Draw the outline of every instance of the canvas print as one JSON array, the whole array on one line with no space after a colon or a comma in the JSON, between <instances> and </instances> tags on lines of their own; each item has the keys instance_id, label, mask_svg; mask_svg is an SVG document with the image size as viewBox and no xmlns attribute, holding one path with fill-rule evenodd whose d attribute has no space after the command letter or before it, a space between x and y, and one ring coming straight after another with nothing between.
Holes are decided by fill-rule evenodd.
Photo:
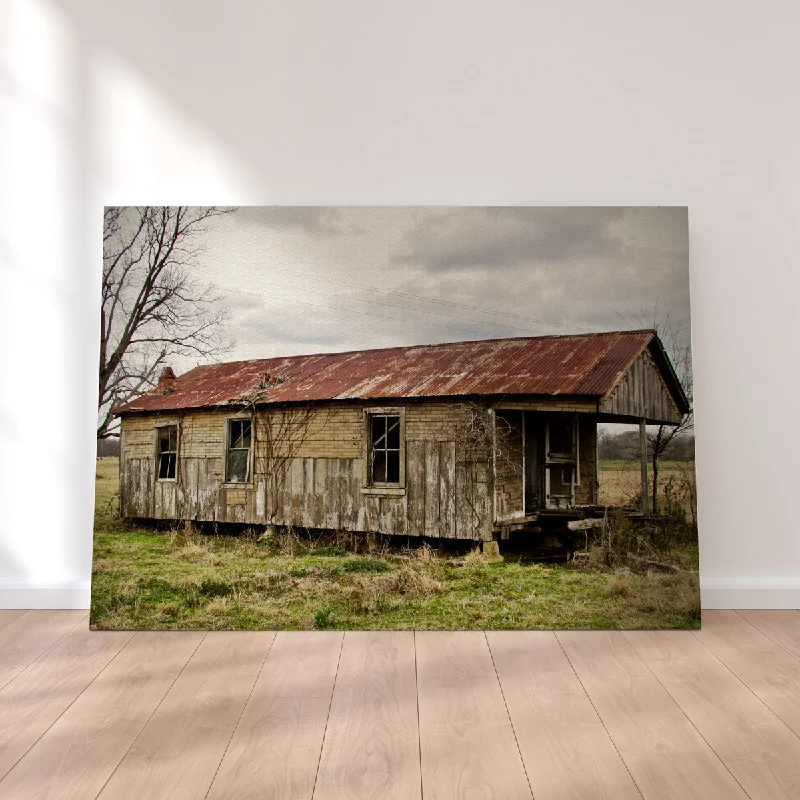
<instances>
[{"instance_id":1,"label":"canvas print","mask_svg":"<svg viewBox=\"0 0 800 800\"><path fill-rule=\"evenodd\" d=\"M108 207L104 214L95 522L91 623L95 629L471 629L692 628L700 625L693 417L687 208L656 207Z\"/></svg>"}]
</instances>

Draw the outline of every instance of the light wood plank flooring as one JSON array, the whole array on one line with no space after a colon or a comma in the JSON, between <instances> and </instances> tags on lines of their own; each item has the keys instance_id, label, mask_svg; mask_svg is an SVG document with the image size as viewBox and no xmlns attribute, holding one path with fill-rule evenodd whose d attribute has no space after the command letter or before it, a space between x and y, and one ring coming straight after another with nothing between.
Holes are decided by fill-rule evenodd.
<instances>
[{"instance_id":1,"label":"light wood plank flooring","mask_svg":"<svg viewBox=\"0 0 800 800\"><path fill-rule=\"evenodd\" d=\"M5 799L138 798L329 800L501 798L543 800L741 798L772 800L800 798L800 611L707 611L699 632L297 632L267 633L90 632L85 611L0 611L0 797Z\"/></svg>"}]
</instances>

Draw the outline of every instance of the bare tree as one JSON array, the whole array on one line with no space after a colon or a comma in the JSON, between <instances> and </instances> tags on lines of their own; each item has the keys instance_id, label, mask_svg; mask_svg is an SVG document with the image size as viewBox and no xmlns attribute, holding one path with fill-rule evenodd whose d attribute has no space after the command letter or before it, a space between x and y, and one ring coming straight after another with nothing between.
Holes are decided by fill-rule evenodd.
<instances>
[{"instance_id":1,"label":"bare tree","mask_svg":"<svg viewBox=\"0 0 800 800\"><path fill-rule=\"evenodd\" d=\"M647 434L648 450L652 470L651 501L652 514L657 514L659 509L658 495L659 479L659 467L664 454L677 438L688 434L694 428L693 401L693 378L691 352L688 335L687 324L675 321L669 314L660 313L656 305L651 317L641 313L635 320L635 324L652 328L657 332L675 371L678 380L687 398L690 410L678 424L661 424Z\"/></svg>"},{"instance_id":2,"label":"bare tree","mask_svg":"<svg viewBox=\"0 0 800 800\"><path fill-rule=\"evenodd\" d=\"M159 370L172 357L193 355L205 360L228 350L231 345L224 339L222 327L226 313L212 287L201 284L192 274L202 249L201 239L209 220L225 211L211 207L106 207L104 214L102 300L97 439L114 434L113 408L152 388Z\"/></svg>"}]
</instances>

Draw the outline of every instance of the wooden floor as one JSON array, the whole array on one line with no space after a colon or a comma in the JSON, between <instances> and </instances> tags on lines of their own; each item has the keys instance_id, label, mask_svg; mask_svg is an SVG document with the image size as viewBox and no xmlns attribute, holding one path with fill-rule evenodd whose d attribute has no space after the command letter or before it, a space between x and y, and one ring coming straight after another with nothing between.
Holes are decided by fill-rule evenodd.
<instances>
[{"instance_id":1,"label":"wooden floor","mask_svg":"<svg viewBox=\"0 0 800 800\"><path fill-rule=\"evenodd\" d=\"M4 800L48 798L236 799L259 798L338 800L385 798L493 799L606 798L800 799L800 611L707 611L700 632L429 632L153 633L89 632L84 611L0 611L0 795Z\"/></svg>"}]
</instances>

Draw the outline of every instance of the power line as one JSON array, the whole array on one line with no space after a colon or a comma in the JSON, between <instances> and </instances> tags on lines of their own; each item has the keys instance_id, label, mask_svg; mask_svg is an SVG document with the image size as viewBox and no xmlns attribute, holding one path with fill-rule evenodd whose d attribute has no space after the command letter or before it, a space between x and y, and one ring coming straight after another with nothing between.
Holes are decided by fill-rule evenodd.
<instances>
[{"instance_id":1,"label":"power line","mask_svg":"<svg viewBox=\"0 0 800 800\"><path fill-rule=\"evenodd\" d=\"M407 323L410 321L406 318L387 315L373 314L369 312L353 309L349 309L295 299L286 298L270 295L269 298L275 300L292 304L297 304L320 308L324 308L348 314L355 314L372 317L380 319L391 319ZM483 336L482 332L471 329L467 329L426 321L423 324L440 328L444 328L462 333L467 333L474 336ZM230 289L222 287L225 291L257 297L261 299L266 299L267 295L262 294L240 289ZM483 324L493 324L491 323L480 323Z\"/></svg>"},{"instance_id":2,"label":"power line","mask_svg":"<svg viewBox=\"0 0 800 800\"><path fill-rule=\"evenodd\" d=\"M389 294L441 305L450 306L486 314L499 315L511 318L543 325L559 327L566 327L561 323L525 317L507 312L491 309L485 309L475 306L468 305L440 299L425 297L392 290L384 290L377 287L362 286L363 290L377 291L385 294ZM359 285L341 281L341 283L357 287Z\"/></svg>"},{"instance_id":3,"label":"power line","mask_svg":"<svg viewBox=\"0 0 800 800\"><path fill-rule=\"evenodd\" d=\"M350 299L356 302L366 303L408 311L423 314L432 314L449 319L447 315L440 312L410 308L407 306L383 302L373 299L364 299L335 293L331 293L332 296L344 299ZM523 328L500 322L491 322L479 320L473 320L479 324L497 326L517 331L530 335L535 332L529 328ZM225 289L227 291L232 291L237 292L243 290ZM259 296L253 292L242 292L244 293ZM448 326L440 325L440 327L452 327ZM457 328L452 328L455 330L464 330ZM437 324L429 322L425 324Z\"/></svg>"},{"instance_id":4,"label":"power line","mask_svg":"<svg viewBox=\"0 0 800 800\"><path fill-rule=\"evenodd\" d=\"M493 316L501 316L534 324L560 328L569 327L562 323L527 317L509 312L496 309L489 309L448 300L428 297L344 280L327 278L320 276L315 276L314 280L330 284L350 286L360 291L367 291L396 296L433 304L452 307ZM492 322L492 324L532 334L531 328L521 328L503 323ZM271 267L271 271L285 276L296 277L291 273L278 267ZM373 299L351 298L359 302L379 303ZM392 306L399 308L408 308L404 306ZM335 295L341 297L344 295Z\"/></svg>"}]
</instances>

